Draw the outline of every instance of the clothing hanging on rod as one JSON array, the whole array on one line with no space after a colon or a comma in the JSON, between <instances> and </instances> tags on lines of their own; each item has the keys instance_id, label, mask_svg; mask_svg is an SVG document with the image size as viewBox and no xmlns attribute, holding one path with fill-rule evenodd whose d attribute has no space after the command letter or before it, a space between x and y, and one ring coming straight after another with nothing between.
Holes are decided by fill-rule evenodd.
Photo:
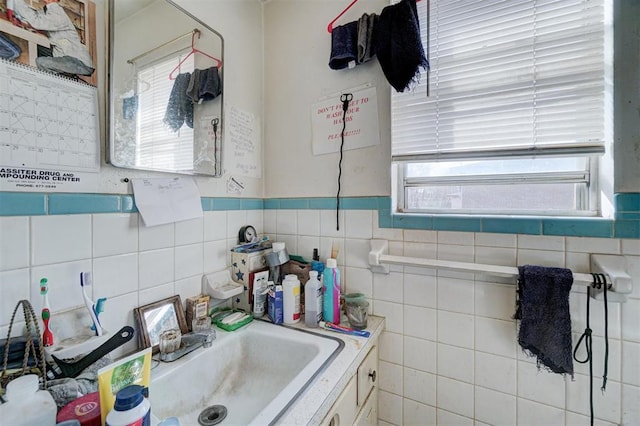
<instances>
[{"instance_id":1,"label":"clothing hanging on rod","mask_svg":"<svg viewBox=\"0 0 640 426\"><path fill-rule=\"evenodd\" d=\"M345 9L341 12L329 23L327 27L327 31L331 34L333 30L333 26L337 20L343 16L354 4L358 2L358 0L353 0L352 2L347 5ZM416 0L417 3L421 0Z\"/></svg>"},{"instance_id":2,"label":"clothing hanging on rod","mask_svg":"<svg viewBox=\"0 0 640 426\"><path fill-rule=\"evenodd\" d=\"M215 61L216 61L216 67L218 68L222 67L222 61L219 59L200 50L195 47L195 39L196 33L199 39L200 37L200 32L198 29L194 29L191 36L191 50L177 65L174 69L170 72L169 77L170 80L175 80L177 75L176 70L179 73L181 65L191 56L197 53L205 56Z\"/></svg>"}]
</instances>

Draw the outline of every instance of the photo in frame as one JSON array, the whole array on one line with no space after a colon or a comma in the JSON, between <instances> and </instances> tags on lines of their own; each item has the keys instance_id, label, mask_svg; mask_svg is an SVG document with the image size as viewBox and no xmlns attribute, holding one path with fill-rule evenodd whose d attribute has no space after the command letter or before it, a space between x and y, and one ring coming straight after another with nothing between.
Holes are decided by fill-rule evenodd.
<instances>
[{"instance_id":1,"label":"photo in frame","mask_svg":"<svg viewBox=\"0 0 640 426\"><path fill-rule=\"evenodd\" d=\"M159 347L160 335L165 331L172 329L179 329L183 335L188 333L188 329L180 296L175 295L134 309L134 316L138 330L139 344L141 348L151 347L154 354L159 352Z\"/></svg>"}]
</instances>

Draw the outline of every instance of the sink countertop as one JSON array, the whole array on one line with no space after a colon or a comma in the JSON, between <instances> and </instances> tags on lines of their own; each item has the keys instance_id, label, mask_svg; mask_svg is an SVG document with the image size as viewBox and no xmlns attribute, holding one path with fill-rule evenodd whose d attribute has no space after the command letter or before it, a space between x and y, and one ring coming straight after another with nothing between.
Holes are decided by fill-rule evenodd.
<instances>
[{"instance_id":1,"label":"sink countertop","mask_svg":"<svg viewBox=\"0 0 640 426\"><path fill-rule=\"evenodd\" d=\"M366 329L372 335L368 338L349 335L326 330L321 328L310 328L304 325L303 319L292 327L294 327L338 338L344 341L345 345L343 349L331 363L310 385L297 399L295 403L284 413L277 423L279 425L298 425L319 424L324 418L348 383L351 377L357 372L357 368L373 346L373 342L378 338L384 327L384 317L368 316L368 325ZM348 327L346 320L340 323Z\"/></svg>"}]
</instances>

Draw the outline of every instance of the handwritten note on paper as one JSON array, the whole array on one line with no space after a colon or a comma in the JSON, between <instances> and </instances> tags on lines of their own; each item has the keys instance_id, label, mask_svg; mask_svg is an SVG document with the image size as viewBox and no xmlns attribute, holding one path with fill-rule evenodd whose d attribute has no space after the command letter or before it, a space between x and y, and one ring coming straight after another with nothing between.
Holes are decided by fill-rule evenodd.
<instances>
[{"instance_id":1,"label":"handwritten note on paper","mask_svg":"<svg viewBox=\"0 0 640 426\"><path fill-rule=\"evenodd\" d=\"M260 178L262 174L261 165L261 155L259 141L259 128L258 121L253 114L241 110L236 107L232 106L227 116L227 124L229 131L229 148L227 159L230 173L249 177Z\"/></svg>"},{"instance_id":2,"label":"handwritten note on paper","mask_svg":"<svg viewBox=\"0 0 640 426\"><path fill-rule=\"evenodd\" d=\"M153 226L202 217L203 213L199 191L193 178L189 177L177 177L175 178L140 179L132 179L136 207L140 210L145 226Z\"/></svg>"},{"instance_id":3,"label":"handwritten note on paper","mask_svg":"<svg viewBox=\"0 0 640 426\"><path fill-rule=\"evenodd\" d=\"M354 89L344 91L341 93L350 93L354 96L350 102L345 116L343 109L343 105L340 99L341 92L321 101L313 105L311 109L313 148L313 154L318 155L339 152L341 143L343 124L343 115L346 123L344 127L344 151L378 145L380 141L378 122L378 112L376 88L370 87L358 90Z\"/></svg>"}]
</instances>

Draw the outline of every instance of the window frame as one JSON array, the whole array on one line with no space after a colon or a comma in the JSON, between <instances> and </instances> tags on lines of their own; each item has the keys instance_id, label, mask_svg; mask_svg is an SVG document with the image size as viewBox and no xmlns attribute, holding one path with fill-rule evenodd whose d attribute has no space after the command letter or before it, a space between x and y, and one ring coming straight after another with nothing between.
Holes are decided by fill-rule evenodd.
<instances>
[{"instance_id":1,"label":"window frame","mask_svg":"<svg viewBox=\"0 0 640 426\"><path fill-rule=\"evenodd\" d=\"M568 182L572 179L576 182L582 181L585 185L576 190L576 201L581 209L548 211L541 208L534 210L511 210L505 211L498 206L493 210L475 209L444 209L436 208L422 209L408 208L406 190L421 183L436 182L439 186L455 182L472 181L480 179L490 184L504 180L504 175L494 175L493 179L486 176L475 176L467 175L463 178L406 178L406 166L412 162L430 162L429 160L419 161L407 154L405 160L392 159L391 175L392 179L392 212L397 214L450 215L471 215L476 217L489 216L542 217L556 216L569 218L574 217L603 217L604 213L602 207L601 199L603 195L600 180L601 161L607 162L611 154L609 150L612 145L610 128L608 129L609 122L613 120L613 109L609 102L613 92L607 79L612 74L612 62L606 58L612 57L613 47L610 20L613 8L611 2L605 0L604 23L604 91L604 143L605 151L601 157L596 157L593 151L574 155L587 157L585 172L530 173L516 174L512 178L544 183ZM426 92L428 96L432 95L431 86L434 82L428 71L421 76L426 82ZM426 37L422 39L431 42L430 31L426 31ZM393 99L391 99L390 109L393 123ZM433 161L444 159L436 154ZM581 174L585 177L581 181L576 176ZM427 12L428 19L431 19L431 13ZM429 52L428 44L424 51ZM500 155L490 158L499 159Z\"/></svg>"}]
</instances>

